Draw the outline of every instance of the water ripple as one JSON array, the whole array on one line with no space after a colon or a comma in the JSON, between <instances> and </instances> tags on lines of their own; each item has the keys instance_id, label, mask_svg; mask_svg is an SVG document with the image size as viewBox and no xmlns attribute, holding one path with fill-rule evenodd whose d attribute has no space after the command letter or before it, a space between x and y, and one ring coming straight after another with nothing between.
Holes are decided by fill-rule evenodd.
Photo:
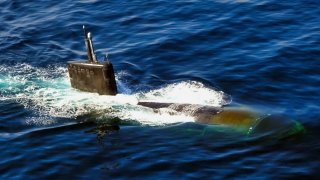
<instances>
[{"instance_id":1,"label":"water ripple","mask_svg":"<svg viewBox=\"0 0 320 180\"><path fill-rule=\"evenodd\" d=\"M40 178L94 178L98 179L123 178L158 178L197 179L210 177L221 178L317 178L319 163L317 157L319 150L319 116L320 105L318 99L320 78L319 74L320 14L319 1L232 0L201 1L197 0L179 1L158 0L152 1L131 0L117 1L82 0L76 2L69 0L63 2L43 0L33 1L0 1L1 11L0 24L0 125L1 176L5 179ZM219 105L230 103L232 97L233 103L247 104L271 112L281 112L305 125L307 130L306 135L280 141L266 141L260 138L251 140L235 132L219 127L211 127L197 124L187 117L157 116L152 112L139 109L134 105L138 99L155 99L160 101L197 102ZM82 93L72 89L69 82L65 65L68 60L86 59L82 30L82 25L86 25L92 33L98 59L102 60L107 52L115 67L121 96L114 98L98 96L94 94ZM101 124L116 121L106 111L93 118L87 114L110 108L123 108L123 114L115 110L114 114L123 118L119 131L110 133L96 130Z\"/></svg>"}]
</instances>

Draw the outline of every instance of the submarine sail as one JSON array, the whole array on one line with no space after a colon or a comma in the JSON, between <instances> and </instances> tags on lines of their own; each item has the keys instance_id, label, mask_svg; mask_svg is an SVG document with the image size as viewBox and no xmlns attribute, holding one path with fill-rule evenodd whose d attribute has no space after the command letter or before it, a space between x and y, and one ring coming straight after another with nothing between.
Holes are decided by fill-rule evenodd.
<instances>
[{"instance_id":1,"label":"submarine sail","mask_svg":"<svg viewBox=\"0 0 320 180\"><path fill-rule=\"evenodd\" d=\"M117 87L115 78L114 69L112 63L109 61L102 63L100 63L97 59L94 51L92 37L90 32L86 32L85 25L83 28L85 39L86 48L87 52L88 60L76 61L68 61L68 69L71 85L74 88L83 91L97 93L100 95L117 95Z\"/></svg>"}]
</instances>

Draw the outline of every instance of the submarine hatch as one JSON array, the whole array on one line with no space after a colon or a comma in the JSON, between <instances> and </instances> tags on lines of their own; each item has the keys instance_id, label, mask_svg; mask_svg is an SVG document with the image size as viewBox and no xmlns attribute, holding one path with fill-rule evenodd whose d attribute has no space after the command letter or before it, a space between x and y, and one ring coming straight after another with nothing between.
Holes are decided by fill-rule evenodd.
<instances>
[{"instance_id":1,"label":"submarine hatch","mask_svg":"<svg viewBox=\"0 0 320 180\"><path fill-rule=\"evenodd\" d=\"M114 71L112 63L109 61L103 62L105 63L100 63L97 59L94 51L92 37L90 32L87 33L84 25L83 30L85 38L86 50L87 50L88 60L84 61L68 61L68 69L71 85L74 88L83 91L97 93L100 95L117 95L117 88Z\"/></svg>"}]
</instances>

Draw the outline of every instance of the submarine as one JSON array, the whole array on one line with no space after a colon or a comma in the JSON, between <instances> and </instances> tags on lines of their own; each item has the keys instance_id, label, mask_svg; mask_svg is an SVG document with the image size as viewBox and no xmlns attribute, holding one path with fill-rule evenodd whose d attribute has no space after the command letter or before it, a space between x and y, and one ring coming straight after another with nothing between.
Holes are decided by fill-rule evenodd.
<instances>
[{"instance_id":1,"label":"submarine","mask_svg":"<svg viewBox=\"0 0 320 180\"><path fill-rule=\"evenodd\" d=\"M100 95L117 95L117 87L115 78L114 69L112 64L109 60L101 64L97 59L95 54L93 44L91 32L87 32L85 26L83 26L83 30L85 43L87 52L88 60L83 61L68 61L68 69L71 85L74 88L83 91L97 93Z\"/></svg>"},{"instance_id":2,"label":"submarine","mask_svg":"<svg viewBox=\"0 0 320 180\"><path fill-rule=\"evenodd\" d=\"M205 105L172 103L154 102L144 102L140 101L136 105L146 108L150 108L154 110L154 112L159 112L163 109L172 110L174 115L179 113L193 117L197 123L213 125L223 125L235 128L236 129L240 129L246 134L252 136L256 136L271 133L279 135L281 137L285 137L302 132L304 132L304 127L299 122L287 118L283 116L266 114L255 111L256 110L231 107L217 107ZM112 64L109 60L101 64L97 59L94 50L91 32L87 32L85 26L83 26L84 38L87 52L88 60L74 61L68 61L68 69L71 85L74 88L79 90L93 93L97 93L100 95L107 95L114 96L118 94L114 69Z\"/></svg>"},{"instance_id":3,"label":"submarine","mask_svg":"<svg viewBox=\"0 0 320 180\"><path fill-rule=\"evenodd\" d=\"M249 136L253 137L270 135L275 136L279 138L284 138L304 131L303 126L298 122L290 119L284 116L275 114L268 114L244 107L234 107L228 106L222 107L218 107L207 105L190 104L174 103L165 103L159 102L139 101L138 105L153 109L157 113L161 113L161 109L166 113L168 109L172 115L177 115L182 114L193 117L197 123L205 124L210 125L224 125L235 129Z\"/></svg>"}]
</instances>

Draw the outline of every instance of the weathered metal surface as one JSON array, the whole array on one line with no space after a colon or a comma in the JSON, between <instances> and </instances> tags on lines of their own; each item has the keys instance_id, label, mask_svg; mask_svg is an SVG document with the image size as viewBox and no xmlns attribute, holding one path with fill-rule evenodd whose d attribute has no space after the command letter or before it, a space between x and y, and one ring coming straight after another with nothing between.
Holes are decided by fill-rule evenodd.
<instances>
[{"instance_id":1,"label":"weathered metal surface","mask_svg":"<svg viewBox=\"0 0 320 180\"><path fill-rule=\"evenodd\" d=\"M108 61L101 65L97 60L94 51L91 33L87 33L85 27L83 26L84 33L87 52L88 57L88 61L68 61L68 70L70 78L71 86L74 88L84 91L91 92L95 92L101 95L117 95L117 89L114 71L112 63Z\"/></svg>"},{"instance_id":2,"label":"weathered metal surface","mask_svg":"<svg viewBox=\"0 0 320 180\"><path fill-rule=\"evenodd\" d=\"M89 63L85 61L72 61L68 62L68 69L70 78L71 86L74 88L84 91L91 92L95 92L101 95L116 95L117 93L117 89L114 72L112 64L110 62L106 62L104 65L100 64L97 64Z\"/></svg>"}]
</instances>

